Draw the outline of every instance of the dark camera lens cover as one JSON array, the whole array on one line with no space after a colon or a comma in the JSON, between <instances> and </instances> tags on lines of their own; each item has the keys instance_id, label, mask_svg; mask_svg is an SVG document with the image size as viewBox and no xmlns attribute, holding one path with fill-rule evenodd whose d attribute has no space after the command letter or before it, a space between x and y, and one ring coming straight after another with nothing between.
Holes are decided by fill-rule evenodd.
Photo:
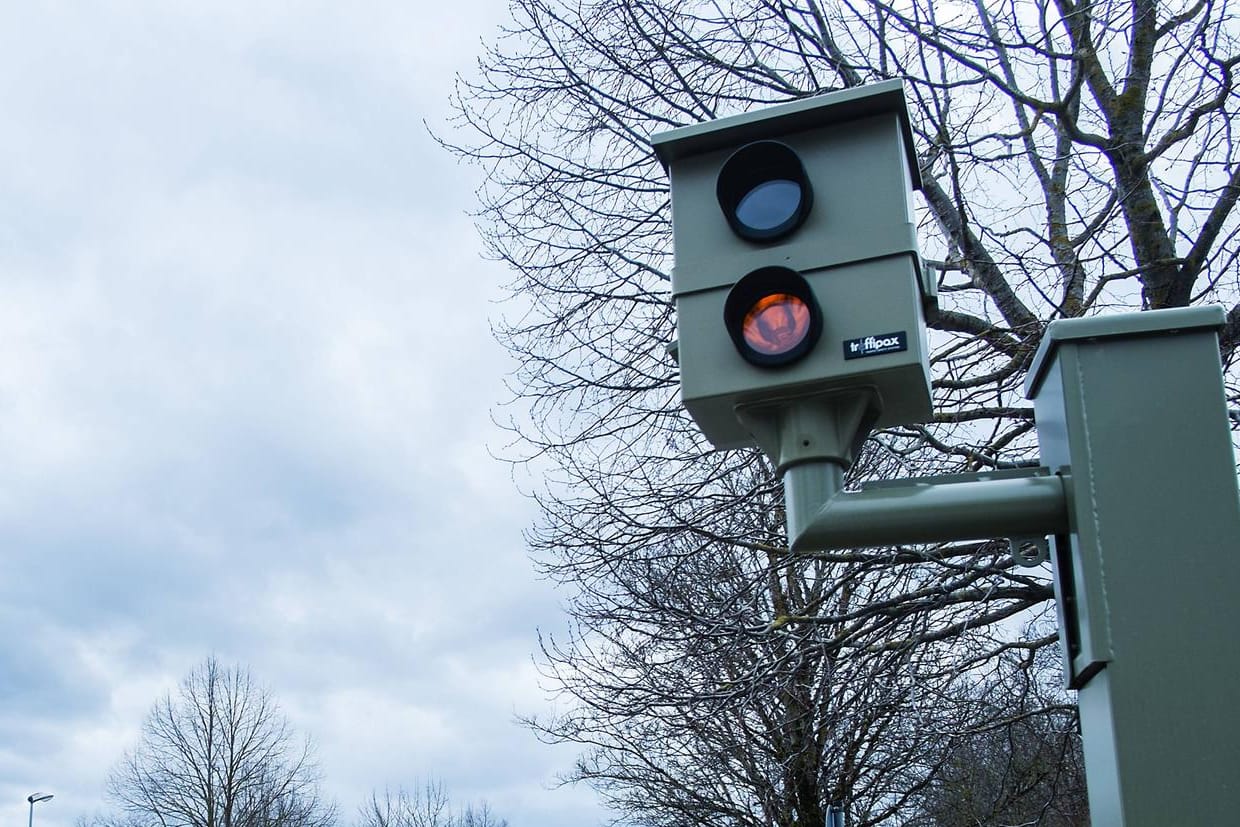
<instances>
[{"instance_id":1,"label":"dark camera lens cover","mask_svg":"<svg viewBox=\"0 0 1240 827\"><path fill-rule=\"evenodd\" d=\"M730 156L721 169L717 181L717 197L722 211L732 230L743 239L758 242L770 242L785 236L799 227L808 215L812 204L812 189L799 156L788 145L775 141L758 141L742 147Z\"/></svg>"}]
</instances>

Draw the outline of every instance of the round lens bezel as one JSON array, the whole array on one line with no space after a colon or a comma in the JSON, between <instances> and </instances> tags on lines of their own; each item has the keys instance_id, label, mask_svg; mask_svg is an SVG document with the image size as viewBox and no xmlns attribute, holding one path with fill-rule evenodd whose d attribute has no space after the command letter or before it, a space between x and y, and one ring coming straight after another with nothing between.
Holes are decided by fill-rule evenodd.
<instances>
[{"instance_id":1,"label":"round lens bezel","mask_svg":"<svg viewBox=\"0 0 1240 827\"><path fill-rule=\"evenodd\" d=\"M767 243L783 238L800 227L809 215L813 204L813 191L800 158L792 148L782 142L766 140L750 143L738 149L725 161L718 174L716 192L720 208L732 231L741 238L752 242ZM771 227L756 227L746 223L736 214L741 202L760 185L779 180L791 181L799 187L800 200L786 219Z\"/></svg>"}]
</instances>

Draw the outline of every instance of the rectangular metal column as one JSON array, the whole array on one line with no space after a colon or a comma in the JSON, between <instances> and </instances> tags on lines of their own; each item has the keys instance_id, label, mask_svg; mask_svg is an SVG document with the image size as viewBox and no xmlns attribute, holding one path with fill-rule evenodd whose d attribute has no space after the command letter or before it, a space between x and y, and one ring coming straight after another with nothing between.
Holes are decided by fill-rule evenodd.
<instances>
[{"instance_id":1,"label":"rectangular metal column","mask_svg":"<svg viewBox=\"0 0 1240 827\"><path fill-rule=\"evenodd\" d=\"M1071 535L1056 538L1056 583L1069 684L1078 690L1092 823L1100 827L1153 827L1240 824L1240 501L1216 335L1225 317L1220 307L1206 307L1063 321L1051 325L1032 366L1026 390L1034 402L1043 464L1070 468Z\"/></svg>"}]
</instances>

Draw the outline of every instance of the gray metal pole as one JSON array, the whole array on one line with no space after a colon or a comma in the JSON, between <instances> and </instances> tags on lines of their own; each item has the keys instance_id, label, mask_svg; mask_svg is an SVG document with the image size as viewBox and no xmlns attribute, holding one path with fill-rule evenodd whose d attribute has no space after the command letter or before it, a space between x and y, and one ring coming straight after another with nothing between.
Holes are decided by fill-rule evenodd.
<instances>
[{"instance_id":1,"label":"gray metal pole","mask_svg":"<svg viewBox=\"0 0 1240 827\"><path fill-rule=\"evenodd\" d=\"M40 802L47 801L55 797L53 794L43 794L36 792L28 796L29 810L28 823L28 827L33 827L33 809L35 803Z\"/></svg>"},{"instance_id":2,"label":"gray metal pole","mask_svg":"<svg viewBox=\"0 0 1240 827\"><path fill-rule=\"evenodd\" d=\"M1056 537L1053 561L1068 684L1077 689L1092 823L1109 827L1234 824L1240 800L1240 717L1234 709L1240 682L1240 599L1240 499L1216 333L1226 317L1219 307L1158 311L1052 323L1031 368L1026 392L1034 401L1043 464L1071 467L1072 534Z\"/></svg>"}]
</instances>

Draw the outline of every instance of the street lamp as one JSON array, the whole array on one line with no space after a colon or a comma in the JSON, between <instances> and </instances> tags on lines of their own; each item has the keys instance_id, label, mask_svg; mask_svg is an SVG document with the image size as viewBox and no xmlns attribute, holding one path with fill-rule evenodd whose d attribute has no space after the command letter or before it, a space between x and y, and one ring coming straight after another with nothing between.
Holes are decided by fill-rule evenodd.
<instances>
[{"instance_id":1,"label":"street lamp","mask_svg":"<svg viewBox=\"0 0 1240 827\"><path fill-rule=\"evenodd\" d=\"M33 815L34 803L39 802L48 801L55 796L52 794L42 794L36 792L27 797L30 806L28 827L32 827L33 823Z\"/></svg>"}]
</instances>

